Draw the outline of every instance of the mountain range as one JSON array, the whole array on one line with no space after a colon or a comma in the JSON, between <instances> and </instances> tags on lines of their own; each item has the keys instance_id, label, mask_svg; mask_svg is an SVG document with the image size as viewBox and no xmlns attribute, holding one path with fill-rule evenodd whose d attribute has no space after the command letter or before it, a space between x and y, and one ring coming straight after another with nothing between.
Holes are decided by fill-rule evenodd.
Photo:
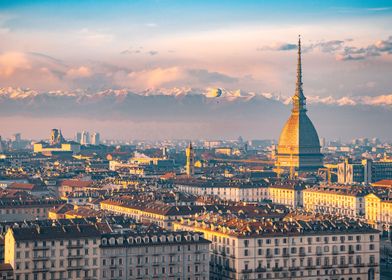
<instances>
[{"instance_id":1,"label":"mountain range","mask_svg":"<svg viewBox=\"0 0 392 280\"><path fill-rule=\"evenodd\" d=\"M290 113L290 97L277 95L272 93L258 93L239 90L217 89L210 88L204 89L185 88L151 89L139 92L133 92L126 89L111 89L99 91L80 90L39 92L30 89L12 88L0 88L0 117L9 123L0 125L0 129L8 133L12 129L8 120L15 118L25 118L31 123L35 121L62 119L57 125L71 128L77 119L84 120L83 125L91 124L97 130L108 130L106 134L114 134L130 138L129 134L122 134L120 130L124 130L128 121L133 131L132 135L141 137L149 134L141 130L152 129L146 124L151 123L165 131L164 138L185 138L194 136L208 138L236 137L240 133L249 138L277 138L279 133ZM310 117L313 121L320 135L328 139L335 138L347 139L364 136L392 139L392 94L374 96L354 96L337 98L333 97L308 96L307 100ZM193 135L181 135L181 127L195 127L189 131L202 129ZM114 132L107 127L115 127L120 121L123 125ZM101 122L105 122L105 127L101 126ZM18 130L23 130L23 128L12 128ZM37 125L36 130L42 129Z\"/></svg>"}]
</instances>

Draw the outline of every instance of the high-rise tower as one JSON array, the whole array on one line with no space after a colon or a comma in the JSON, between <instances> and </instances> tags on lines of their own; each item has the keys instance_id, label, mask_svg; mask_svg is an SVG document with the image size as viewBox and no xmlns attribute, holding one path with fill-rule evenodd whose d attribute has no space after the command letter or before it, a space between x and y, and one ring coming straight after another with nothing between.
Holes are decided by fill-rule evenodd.
<instances>
[{"instance_id":1,"label":"high-rise tower","mask_svg":"<svg viewBox=\"0 0 392 280\"><path fill-rule=\"evenodd\" d=\"M186 149L186 159L187 157L186 166L186 174L189 176L193 176L194 174L194 151L192 145L191 141Z\"/></svg>"},{"instance_id":2,"label":"high-rise tower","mask_svg":"<svg viewBox=\"0 0 392 280\"><path fill-rule=\"evenodd\" d=\"M306 98L303 93L301 51L301 40L299 37L298 46L297 75L296 87L294 96L292 98L293 105L291 115L282 130L279 140L276 157L276 166L279 173L289 169L291 175L293 175L294 171L309 171L316 170L323 166L323 156L320 151L320 144L317 132L307 114L306 102Z\"/></svg>"}]
</instances>

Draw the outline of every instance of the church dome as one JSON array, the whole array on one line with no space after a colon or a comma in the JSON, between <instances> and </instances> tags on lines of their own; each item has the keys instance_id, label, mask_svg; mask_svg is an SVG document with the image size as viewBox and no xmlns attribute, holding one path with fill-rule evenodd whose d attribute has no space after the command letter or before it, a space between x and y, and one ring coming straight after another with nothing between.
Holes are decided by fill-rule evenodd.
<instances>
[{"instance_id":1,"label":"church dome","mask_svg":"<svg viewBox=\"0 0 392 280\"><path fill-rule=\"evenodd\" d=\"M305 112L298 114L292 114L288 120L283 128L279 139L278 146L278 153L320 153L320 147L319 138L316 130L313 124Z\"/></svg>"},{"instance_id":2,"label":"church dome","mask_svg":"<svg viewBox=\"0 0 392 280\"><path fill-rule=\"evenodd\" d=\"M301 43L299 39L298 48L297 78L295 94L292 98L293 107L291 115L283 128L279 139L276 156L277 156L276 166L278 167L278 172L280 172L280 168L293 168L299 171L316 170L323 166L323 156L320 152L320 144L317 132L313 124L307 115L306 98L303 93L302 84L301 46Z\"/></svg>"}]
</instances>

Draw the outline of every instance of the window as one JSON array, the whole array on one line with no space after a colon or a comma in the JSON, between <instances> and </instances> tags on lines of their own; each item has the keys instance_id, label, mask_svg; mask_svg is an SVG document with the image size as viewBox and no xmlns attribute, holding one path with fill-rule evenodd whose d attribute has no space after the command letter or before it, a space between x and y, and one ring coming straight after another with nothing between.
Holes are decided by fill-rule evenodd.
<instances>
[{"instance_id":1,"label":"window","mask_svg":"<svg viewBox=\"0 0 392 280\"><path fill-rule=\"evenodd\" d=\"M249 240L244 240L244 247L248 247L249 245Z\"/></svg>"}]
</instances>

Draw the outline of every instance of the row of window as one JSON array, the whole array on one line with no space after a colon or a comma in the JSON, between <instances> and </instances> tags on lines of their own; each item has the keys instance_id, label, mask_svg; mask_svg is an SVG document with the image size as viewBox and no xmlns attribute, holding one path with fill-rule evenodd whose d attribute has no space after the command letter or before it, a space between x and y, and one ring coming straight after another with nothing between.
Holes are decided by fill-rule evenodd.
<instances>
[{"instance_id":1,"label":"row of window","mask_svg":"<svg viewBox=\"0 0 392 280\"><path fill-rule=\"evenodd\" d=\"M272 252L273 252L275 257L281 254L281 250L283 255L288 254L295 254L300 253L298 254L312 253L312 247L310 246L308 247L307 248L307 252L305 251L305 247L299 247L299 251L297 247L293 247L289 249L287 248L282 248L282 250L279 248L271 249L269 248L265 250L266 254L267 257L272 256ZM357 252L362 250L362 246L359 244L355 245L357 246L352 245L348 245L347 248L348 252L351 253ZM339 253L346 252L346 247L345 245L341 245L339 251L339 247L337 245L333 245L332 249L332 253L336 254ZM316 254L329 253L330 249L330 246L317 246L316 249ZM244 256L249 256L250 254L249 249L244 249ZM369 244L369 250L371 251L375 250L375 245L373 244ZM259 256L263 255L263 249L259 249L258 248L257 253ZM354 250L355 247L355 252Z\"/></svg>"},{"instance_id":2,"label":"row of window","mask_svg":"<svg viewBox=\"0 0 392 280\"><path fill-rule=\"evenodd\" d=\"M85 239L79 240L68 240L67 241L63 240L55 241L57 240L47 241L34 241L33 243L25 242L16 242L16 244L17 248L21 248L23 245L25 248L29 248L30 244L33 244L33 247L37 247L42 246L42 247L59 245L60 246L64 246L65 244L69 246L76 245L78 246L87 245L92 242L92 244L96 245L98 241L98 239Z\"/></svg>"}]
</instances>

